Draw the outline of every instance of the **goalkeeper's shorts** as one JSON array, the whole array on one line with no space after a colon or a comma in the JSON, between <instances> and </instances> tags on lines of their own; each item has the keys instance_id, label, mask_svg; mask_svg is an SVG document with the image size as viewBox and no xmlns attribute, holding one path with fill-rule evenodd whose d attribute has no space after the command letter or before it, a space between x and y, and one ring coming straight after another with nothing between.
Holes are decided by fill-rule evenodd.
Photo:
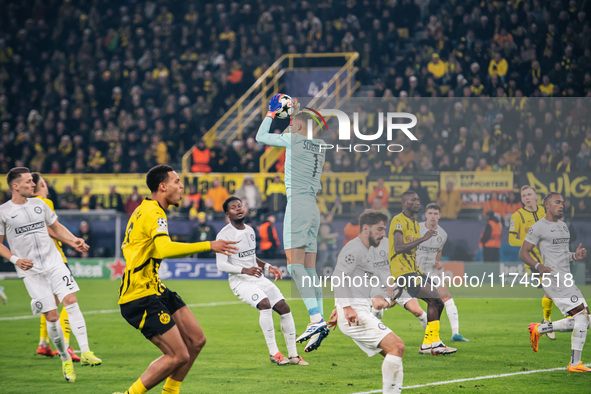
<instances>
[{"instance_id":1,"label":"goalkeeper's shorts","mask_svg":"<svg viewBox=\"0 0 591 394\"><path fill-rule=\"evenodd\" d=\"M304 194L297 194L288 197L284 221L283 232L284 247L286 250L304 247L307 253L317 253L317 238L320 225L320 213L317 205L315 196Z\"/></svg>"}]
</instances>

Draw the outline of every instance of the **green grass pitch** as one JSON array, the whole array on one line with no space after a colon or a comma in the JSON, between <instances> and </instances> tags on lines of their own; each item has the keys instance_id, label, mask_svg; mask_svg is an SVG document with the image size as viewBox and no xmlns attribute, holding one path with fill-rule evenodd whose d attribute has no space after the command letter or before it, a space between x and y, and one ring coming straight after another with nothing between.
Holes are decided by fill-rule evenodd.
<instances>
[{"instance_id":1,"label":"green grass pitch","mask_svg":"<svg viewBox=\"0 0 591 394\"><path fill-rule=\"evenodd\" d=\"M258 313L252 308L239 302L231 292L226 281L168 281L166 285L179 293L190 307L206 333L207 344L180 389L185 393L233 392L248 393L272 392L277 393L354 393L381 389L381 356L368 357L348 338L338 331L332 332L319 349L309 354L303 353L304 345L297 345L310 367L277 366L269 362L266 346L258 324ZM0 365L1 393L109 393L126 390L160 354L159 350L125 322L119 313L117 303L118 281L94 280L79 280L78 299L86 319L91 347L103 361L103 365L93 368L76 365L77 381L71 384L64 381L58 356L52 359L36 355L39 331L39 319L30 317L30 301L22 280L2 280L0 285L5 287L9 304L0 306L0 323L2 338ZM398 306L386 312L384 322L405 342L404 369L404 386L413 386L450 380L567 366L570 354L570 333L557 333L557 341L541 338L538 354L531 351L527 323L541 321L540 289L508 289L504 294L514 298L460 298L460 291L455 292L460 318L461 333L472 341L468 343L453 343L448 340L451 334L445 311L441 320L441 336L445 342L460 349L455 355L437 357L417 354L424 333L417 319ZM408 393L471 392L544 392L579 393L591 391L589 375L555 371L414 388L403 391ZM302 300L289 300L299 335L309 321ZM275 315L276 338L280 349L285 353L285 344L279 328L279 317ZM289 281L279 281L279 286L287 297L292 296ZM590 343L583 351L583 362L591 362ZM332 309L333 299L325 299L324 307L327 316ZM556 306L552 316L555 321L562 317ZM591 296L591 287L582 287L587 297ZM161 385L150 392L161 393ZM203 305L215 302L223 303L217 306ZM23 316L12 321L7 318Z\"/></svg>"}]
</instances>

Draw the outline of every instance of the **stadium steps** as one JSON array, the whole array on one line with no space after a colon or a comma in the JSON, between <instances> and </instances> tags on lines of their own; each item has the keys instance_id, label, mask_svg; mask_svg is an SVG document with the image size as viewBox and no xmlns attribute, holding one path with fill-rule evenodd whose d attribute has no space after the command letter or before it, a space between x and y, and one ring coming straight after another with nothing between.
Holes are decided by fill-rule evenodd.
<instances>
[{"instance_id":1,"label":"stadium steps","mask_svg":"<svg viewBox=\"0 0 591 394\"><path fill-rule=\"evenodd\" d=\"M283 87L282 77L285 72L306 66L309 67L315 62L337 61L340 62L340 69L324 88L319 92L318 97L326 94L331 87L337 86L343 96L350 97L359 86L352 78L356 73L355 61L359 58L359 54L355 52L348 53L330 53L288 54L283 55L267 69L255 83L234 104L202 138L209 148L217 140L227 144L243 136L243 133L252 130L261 119L266 111L268 101L273 94L280 92ZM182 157L183 173L190 173L192 147ZM272 163L261 158L261 170L269 169ZM276 149L271 149L272 153L263 156L267 159L278 156ZM341 98L336 98L337 102Z\"/></svg>"}]
</instances>

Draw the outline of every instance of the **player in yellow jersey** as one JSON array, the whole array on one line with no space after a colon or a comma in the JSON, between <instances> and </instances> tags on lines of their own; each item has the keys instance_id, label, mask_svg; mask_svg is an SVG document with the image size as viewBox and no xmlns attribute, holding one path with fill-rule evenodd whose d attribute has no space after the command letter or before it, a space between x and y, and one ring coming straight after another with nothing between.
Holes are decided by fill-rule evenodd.
<instances>
[{"instance_id":1,"label":"player in yellow jersey","mask_svg":"<svg viewBox=\"0 0 591 394\"><path fill-rule=\"evenodd\" d=\"M511 246L521 247L532 225L546 215L545 207L537 205L538 196L534 189L528 185L521 186L521 199L524 207L513 213L511 217L510 228L509 242ZM542 299L543 315L542 323L547 323L551 321L551 315L553 306L553 302L545 293ZM534 247L530 253L531 257L537 262L543 264L541 254L537 247ZM538 274L537 270L531 268L526 263L525 267L528 274ZM548 339L555 340L556 338L554 331L547 333Z\"/></svg>"},{"instance_id":2,"label":"player in yellow jersey","mask_svg":"<svg viewBox=\"0 0 591 394\"><path fill-rule=\"evenodd\" d=\"M178 294L168 289L160 280L158 272L162 259L181 257L211 251L228 255L237 251L233 241L221 241L201 242L188 244L170 241L165 210L171 205L177 206L182 199L183 185L178 175L169 165L157 165L147 173L146 182L151 192L151 199L145 199L130 217L122 247L124 257L126 261L126 269L121 281L119 296L119 302L122 315L129 324L141 331L143 335L162 351L163 355L151 363L147 369L140 377L125 393L132 394L143 394L166 379L162 392L169 393L178 393L181 384L205 343L205 336L197 320Z\"/></svg>"},{"instance_id":3,"label":"player in yellow jersey","mask_svg":"<svg viewBox=\"0 0 591 394\"><path fill-rule=\"evenodd\" d=\"M40 341L36 353L45 356L52 357L58 354L58 351L52 351L49 345L50 342L45 315L41 315L40 322ZM35 172L31 174L35 185L34 190L36 197L42 200L49 206L51 210L55 212L54 205L52 201L48 197L49 191L46 183L39 173ZM80 357L76 355L74 351L70 346L70 335L71 331L66 308L65 307L61 309L60 318L60 324L64 335L64 339L68 353L72 356L72 361L76 362L80 362ZM61 242L53 238L53 240L65 264L67 265L67 259L63 251ZM51 231L49 227L47 231Z\"/></svg>"},{"instance_id":4,"label":"player in yellow jersey","mask_svg":"<svg viewBox=\"0 0 591 394\"><path fill-rule=\"evenodd\" d=\"M424 340L419 352L421 354L430 354L437 355L454 353L458 350L447 346L439 339L439 321L444 305L435 287L431 285L430 280L418 267L416 259L416 250L418 245L437 235L437 231L430 229L421 238L419 224L415 218L420 209L420 200L416 192L408 190L403 193L401 198L403 211L392 219L390 226L388 238L390 242L389 253L391 271L397 285L404 288L411 297L419 298L427 303L427 325Z\"/></svg>"}]
</instances>

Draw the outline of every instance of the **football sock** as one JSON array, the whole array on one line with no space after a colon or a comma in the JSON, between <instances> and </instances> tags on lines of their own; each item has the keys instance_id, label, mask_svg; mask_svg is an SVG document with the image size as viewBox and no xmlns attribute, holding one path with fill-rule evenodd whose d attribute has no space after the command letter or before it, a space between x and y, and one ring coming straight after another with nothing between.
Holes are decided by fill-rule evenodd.
<instances>
[{"instance_id":1,"label":"football sock","mask_svg":"<svg viewBox=\"0 0 591 394\"><path fill-rule=\"evenodd\" d=\"M425 333L423 343L422 342L423 347L431 347L432 343L432 323L434 322L428 322L426 327L425 329Z\"/></svg>"},{"instance_id":2,"label":"football sock","mask_svg":"<svg viewBox=\"0 0 591 394\"><path fill-rule=\"evenodd\" d=\"M49 345L49 338L47 330L46 320L45 315L41 315L40 322L40 340L39 345L43 345L45 347Z\"/></svg>"},{"instance_id":3,"label":"football sock","mask_svg":"<svg viewBox=\"0 0 591 394\"><path fill-rule=\"evenodd\" d=\"M401 357L395 356L396 355L387 354L384 359L382 366L383 389L383 393L400 393L402 388L403 378L403 366Z\"/></svg>"},{"instance_id":4,"label":"football sock","mask_svg":"<svg viewBox=\"0 0 591 394\"><path fill-rule=\"evenodd\" d=\"M60 324L63 332L65 344L66 344L66 348L70 347L70 338L71 328L69 323L68 314L66 309L65 307L61 309L60 318Z\"/></svg>"},{"instance_id":5,"label":"football sock","mask_svg":"<svg viewBox=\"0 0 591 394\"><path fill-rule=\"evenodd\" d=\"M452 331L452 336L458 334L459 334L459 319L458 312L457 308L453 299L450 299L444 303L446 311L450 324Z\"/></svg>"},{"instance_id":6,"label":"football sock","mask_svg":"<svg viewBox=\"0 0 591 394\"><path fill-rule=\"evenodd\" d=\"M148 391L141 381L141 379L139 379L128 389L128 393L131 394L144 394Z\"/></svg>"},{"instance_id":7,"label":"football sock","mask_svg":"<svg viewBox=\"0 0 591 394\"><path fill-rule=\"evenodd\" d=\"M557 323L561 324L562 320L555 322L544 323L540 324L537 328L538 333L541 335L546 334L550 332L559 331L555 328L555 324Z\"/></svg>"},{"instance_id":8,"label":"football sock","mask_svg":"<svg viewBox=\"0 0 591 394\"><path fill-rule=\"evenodd\" d=\"M547 321L551 321L551 316L553 304L553 301L545 296L542 299L543 314L543 318Z\"/></svg>"},{"instance_id":9,"label":"football sock","mask_svg":"<svg viewBox=\"0 0 591 394\"><path fill-rule=\"evenodd\" d=\"M291 312L279 316L281 319L281 329L284 335L285 340L288 352L288 357L294 357L298 356L296 345L296 330L294 320Z\"/></svg>"},{"instance_id":10,"label":"football sock","mask_svg":"<svg viewBox=\"0 0 591 394\"><path fill-rule=\"evenodd\" d=\"M440 329L440 322L441 321L438 320L430 322L431 326L431 338L432 346L437 346L441 344L442 343L440 339L439 333Z\"/></svg>"},{"instance_id":11,"label":"football sock","mask_svg":"<svg viewBox=\"0 0 591 394\"><path fill-rule=\"evenodd\" d=\"M313 324L321 322L323 319L322 315L319 313L314 314L310 315L310 320Z\"/></svg>"},{"instance_id":12,"label":"football sock","mask_svg":"<svg viewBox=\"0 0 591 394\"><path fill-rule=\"evenodd\" d=\"M60 326L58 322L52 322L48 321L46 322L48 334L55 347L58 351L60 355L61 361L66 361L71 360L71 357L67 351L64 341L63 337L63 333Z\"/></svg>"},{"instance_id":13,"label":"football sock","mask_svg":"<svg viewBox=\"0 0 591 394\"><path fill-rule=\"evenodd\" d=\"M428 323L427 314L424 310L423 313L419 318L418 316L418 318L424 330L426 329Z\"/></svg>"},{"instance_id":14,"label":"football sock","mask_svg":"<svg viewBox=\"0 0 591 394\"><path fill-rule=\"evenodd\" d=\"M312 279L312 283L319 284L313 287L315 296L320 313L322 317L324 316L323 311L323 290L320 279L317 274L316 268L308 268L304 267L307 273Z\"/></svg>"},{"instance_id":15,"label":"football sock","mask_svg":"<svg viewBox=\"0 0 591 394\"><path fill-rule=\"evenodd\" d=\"M575 315L572 320L574 320L574 326L571 337L571 366L577 366L581 361L581 355L586 338L588 326L588 319L586 313L583 311Z\"/></svg>"},{"instance_id":16,"label":"football sock","mask_svg":"<svg viewBox=\"0 0 591 394\"><path fill-rule=\"evenodd\" d=\"M313 322L320 321L321 315L314 289L312 287L312 279L308 275L305 268L302 264L289 264L287 268L295 284L299 291L304 303ZM319 315L320 319L317 319Z\"/></svg>"},{"instance_id":17,"label":"football sock","mask_svg":"<svg viewBox=\"0 0 591 394\"><path fill-rule=\"evenodd\" d=\"M182 381L177 381L169 377L168 377L164 384L162 394L176 394L180 392L180 387L182 383Z\"/></svg>"},{"instance_id":18,"label":"football sock","mask_svg":"<svg viewBox=\"0 0 591 394\"><path fill-rule=\"evenodd\" d=\"M274 355L279 351L276 343L272 313L273 313L272 309L264 309L259 311L260 313L259 322L260 326L265 338L269 351L269 355Z\"/></svg>"},{"instance_id":19,"label":"football sock","mask_svg":"<svg viewBox=\"0 0 591 394\"><path fill-rule=\"evenodd\" d=\"M558 321L540 324L538 327L538 334L545 334L552 331L557 332L569 332L573 330L575 323L574 318L566 318Z\"/></svg>"},{"instance_id":20,"label":"football sock","mask_svg":"<svg viewBox=\"0 0 591 394\"><path fill-rule=\"evenodd\" d=\"M78 303L75 303L64 307L66 308L68 314L71 327L71 330L74 334L78 343L81 353L83 354L90 350L88 342L85 320L80 310Z\"/></svg>"}]
</instances>

